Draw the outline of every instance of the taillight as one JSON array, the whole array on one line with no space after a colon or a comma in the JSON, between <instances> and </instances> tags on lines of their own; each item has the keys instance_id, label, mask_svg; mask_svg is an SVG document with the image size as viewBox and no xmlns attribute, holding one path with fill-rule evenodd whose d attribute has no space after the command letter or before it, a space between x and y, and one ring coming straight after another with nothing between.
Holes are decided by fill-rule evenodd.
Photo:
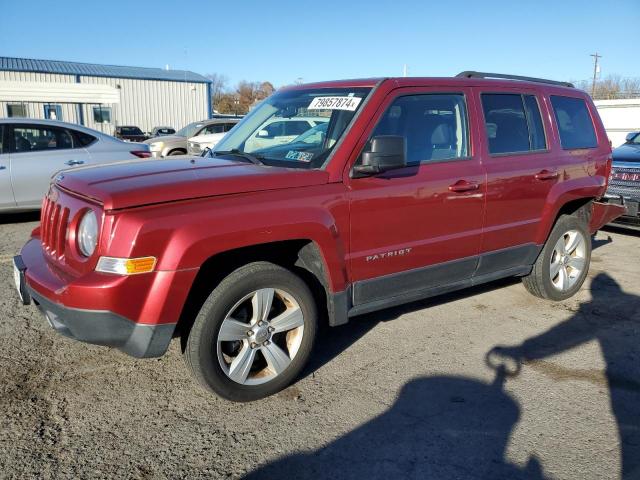
<instances>
[{"instance_id":1,"label":"taillight","mask_svg":"<svg viewBox=\"0 0 640 480\"><path fill-rule=\"evenodd\" d=\"M149 158L152 156L150 151L142 150L134 150L129 152L139 158Z\"/></svg>"}]
</instances>

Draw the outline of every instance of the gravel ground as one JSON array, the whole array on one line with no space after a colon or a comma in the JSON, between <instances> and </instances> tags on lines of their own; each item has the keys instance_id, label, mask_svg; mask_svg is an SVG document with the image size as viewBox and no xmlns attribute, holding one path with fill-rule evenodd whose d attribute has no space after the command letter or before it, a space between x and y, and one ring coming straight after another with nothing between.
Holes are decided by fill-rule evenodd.
<instances>
[{"instance_id":1,"label":"gravel ground","mask_svg":"<svg viewBox=\"0 0 640 480\"><path fill-rule=\"evenodd\" d=\"M114 350L73 342L53 333L35 308L20 306L12 283L11 256L17 252L36 223L37 215L0 216L0 410L3 414L0 435L0 478L85 478L89 477L152 478L385 478L546 478L569 479L640 478L640 284L639 235L613 229L597 234L589 279L575 298L555 304L532 298L516 280L509 280L361 317L322 336L309 368L298 382L276 396L251 404L232 404L206 393L189 378L176 340L162 359L136 360ZM485 354L497 345L512 346L505 352L525 358L520 374L505 378L485 365Z\"/></svg>"}]
</instances>

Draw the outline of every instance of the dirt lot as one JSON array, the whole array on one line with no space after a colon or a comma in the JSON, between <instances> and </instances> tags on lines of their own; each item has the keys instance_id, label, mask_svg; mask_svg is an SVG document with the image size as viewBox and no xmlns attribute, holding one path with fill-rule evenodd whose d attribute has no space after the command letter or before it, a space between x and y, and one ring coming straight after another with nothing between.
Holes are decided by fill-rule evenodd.
<instances>
[{"instance_id":1,"label":"dirt lot","mask_svg":"<svg viewBox=\"0 0 640 480\"><path fill-rule=\"evenodd\" d=\"M517 281L507 281L358 318L350 324L330 331L320 341L312 363L298 383L278 395L253 404L230 404L204 392L188 376L176 341L165 358L138 361L118 352L71 341L54 334L34 307L21 307L13 289L10 259L36 224L34 215L0 216L0 412L0 478L86 478L90 477L169 478L369 478L552 478L581 479L640 478L640 235L613 230L597 234L589 279L577 297L557 305L533 298ZM513 346L509 353L526 359L519 375L504 379L485 364L485 354L496 345Z\"/></svg>"}]
</instances>

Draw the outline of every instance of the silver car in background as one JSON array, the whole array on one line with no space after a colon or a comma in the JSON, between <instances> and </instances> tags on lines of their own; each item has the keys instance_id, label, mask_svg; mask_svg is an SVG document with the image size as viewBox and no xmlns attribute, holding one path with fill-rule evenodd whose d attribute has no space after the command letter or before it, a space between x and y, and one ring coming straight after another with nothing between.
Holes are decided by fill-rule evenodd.
<instances>
[{"instance_id":1,"label":"silver car in background","mask_svg":"<svg viewBox=\"0 0 640 480\"><path fill-rule=\"evenodd\" d=\"M188 152L188 139L196 136L226 132L238 123L241 117L220 117L191 123L181 129L173 135L164 136L147 140L143 143L149 145L153 158L162 158L175 155L186 155Z\"/></svg>"},{"instance_id":2,"label":"silver car in background","mask_svg":"<svg viewBox=\"0 0 640 480\"><path fill-rule=\"evenodd\" d=\"M0 212L36 210L40 208L43 197L47 191L52 175L59 171L82 165L88 165L151 157L148 145L137 143L125 142L97 131L78 125L52 120L17 118L0 119Z\"/></svg>"}]
</instances>

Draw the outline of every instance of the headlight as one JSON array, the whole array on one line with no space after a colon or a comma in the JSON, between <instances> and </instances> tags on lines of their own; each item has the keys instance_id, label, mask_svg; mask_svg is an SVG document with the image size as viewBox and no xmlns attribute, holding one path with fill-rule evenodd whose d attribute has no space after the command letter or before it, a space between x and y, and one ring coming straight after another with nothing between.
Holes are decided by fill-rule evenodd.
<instances>
[{"instance_id":1,"label":"headlight","mask_svg":"<svg viewBox=\"0 0 640 480\"><path fill-rule=\"evenodd\" d=\"M77 233L77 244L80 251L84 256L89 257L94 253L97 244L98 232L98 224L96 216L93 210L87 210L80 222Z\"/></svg>"},{"instance_id":2,"label":"headlight","mask_svg":"<svg viewBox=\"0 0 640 480\"><path fill-rule=\"evenodd\" d=\"M164 143L162 142L155 142L150 144L150 150L153 151L159 151L163 149Z\"/></svg>"}]
</instances>

